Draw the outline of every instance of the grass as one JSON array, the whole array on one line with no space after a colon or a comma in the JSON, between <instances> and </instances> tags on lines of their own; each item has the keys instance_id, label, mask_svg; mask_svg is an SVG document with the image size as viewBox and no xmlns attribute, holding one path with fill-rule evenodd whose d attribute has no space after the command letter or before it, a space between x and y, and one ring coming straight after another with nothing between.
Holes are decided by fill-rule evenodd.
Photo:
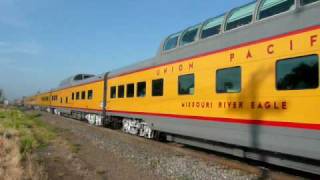
<instances>
[{"instance_id":1,"label":"grass","mask_svg":"<svg viewBox=\"0 0 320 180\"><path fill-rule=\"evenodd\" d=\"M39 148L45 147L55 136L54 130L40 120L39 118L42 114L36 113L28 114L24 113L17 109L4 109L0 108L0 136L18 136L20 143L19 142L20 147L20 151L22 155L22 158L24 158L26 154L31 152Z\"/></svg>"},{"instance_id":2,"label":"grass","mask_svg":"<svg viewBox=\"0 0 320 180\"><path fill-rule=\"evenodd\" d=\"M81 147L81 145L79 144L72 144L71 143L70 148L73 153L78 153L80 151Z\"/></svg>"}]
</instances>

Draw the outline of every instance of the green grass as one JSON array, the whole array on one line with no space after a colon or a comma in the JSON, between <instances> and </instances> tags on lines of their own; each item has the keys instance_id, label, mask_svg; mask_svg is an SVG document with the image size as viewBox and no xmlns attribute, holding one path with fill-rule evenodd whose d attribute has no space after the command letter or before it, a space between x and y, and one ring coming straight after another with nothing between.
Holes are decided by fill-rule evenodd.
<instances>
[{"instance_id":1,"label":"green grass","mask_svg":"<svg viewBox=\"0 0 320 180\"><path fill-rule=\"evenodd\" d=\"M20 151L23 158L28 153L29 153L36 149L44 147L55 137L55 133L54 129L42 122L39 118L42 114L36 113L26 114L17 109L0 109L0 135L7 134L15 135L19 137L20 143Z\"/></svg>"}]
</instances>

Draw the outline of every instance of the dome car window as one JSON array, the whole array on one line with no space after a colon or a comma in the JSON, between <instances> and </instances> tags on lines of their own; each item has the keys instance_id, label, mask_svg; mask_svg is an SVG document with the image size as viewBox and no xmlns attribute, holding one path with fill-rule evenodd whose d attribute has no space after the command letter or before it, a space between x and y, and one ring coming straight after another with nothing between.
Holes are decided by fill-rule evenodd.
<instances>
[{"instance_id":1,"label":"dome car window","mask_svg":"<svg viewBox=\"0 0 320 180\"><path fill-rule=\"evenodd\" d=\"M196 40L196 36L198 32L199 26L199 25L192 27L186 30L183 34L181 38L180 43L181 46L194 42Z\"/></svg>"},{"instance_id":2,"label":"dome car window","mask_svg":"<svg viewBox=\"0 0 320 180\"><path fill-rule=\"evenodd\" d=\"M202 28L201 36L201 40L202 39L218 34L221 32L221 28L224 18L224 16L219 16L221 17L218 17L208 20Z\"/></svg>"},{"instance_id":3,"label":"dome car window","mask_svg":"<svg viewBox=\"0 0 320 180\"><path fill-rule=\"evenodd\" d=\"M78 81L83 79L82 74L78 74L80 75L76 75L74 78L75 81Z\"/></svg>"},{"instance_id":4,"label":"dome car window","mask_svg":"<svg viewBox=\"0 0 320 180\"><path fill-rule=\"evenodd\" d=\"M85 75L84 74L83 79L87 79L95 76L93 75Z\"/></svg>"},{"instance_id":5,"label":"dome car window","mask_svg":"<svg viewBox=\"0 0 320 180\"><path fill-rule=\"evenodd\" d=\"M165 41L164 47L165 52L166 51L174 48L177 47L178 43L178 38L179 40L180 33L172 35Z\"/></svg>"},{"instance_id":6,"label":"dome car window","mask_svg":"<svg viewBox=\"0 0 320 180\"><path fill-rule=\"evenodd\" d=\"M310 4L316 2L320 2L320 0L301 0L301 5L305 5Z\"/></svg>"},{"instance_id":7,"label":"dome car window","mask_svg":"<svg viewBox=\"0 0 320 180\"><path fill-rule=\"evenodd\" d=\"M185 75L182 75L178 77L178 94L181 95L193 95L194 93L194 74L189 74Z\"/></svg>"},{"instance_id":8,"label":"dome car window","mask_svg":"<svg viewBox=\"0 0 320 180\"><path fill-rule=\"evenodd\" d=\"M294 58L283 60L278 61L276 65L276 77L277 89L280 90L293 90L312 89L317 88L319 85L319 68L318 55L309 55L311 56L307 56Z\"/></svg>"},{"instance_id":9,"label":"dome car window","mask_svg":"<svg viewBox=\"0 0 320 180\"><path fill-rule=\"evenodd\" d=\"M256 2L255 2L236 9L232 11L227 20L226 29L227 30L235 29L235 28L251 23L253 18L254 11L256 6Z\"/></svg>"},{"instance_id":10,"label":"dome car window","mask_svg":"<svg viewBox=\"0 0 320 180\"><path fill-rule=\"evenodd\" d=\"M294 8L295 0L265 0L263 1L262 1L260 6L259 8L258 19L262 19L273 16L280 13L285 12L291 9L292 8Z\"/></svg>"},{"instance_id":11,"label":"dome car window","mask_svg":"<svg viewBox=\"0 0 320 180\"><path fill-rule=\"evenodd\" d=\"M152 80L152 96L163 96L163 79L158 79L156 80Z\"/></svg>"},{"instance_id":12,"label":"dome car window","mask_svg":"<svg viewBox=\"0 0 320 180\"><path fill-rule=\"evenodd\" d=\"M241 68L239 67L231 67L233 68L229 68L217 70L216 77L216 92L219 93L237 93L241 91Z\"/></svg>"}]
</instances>

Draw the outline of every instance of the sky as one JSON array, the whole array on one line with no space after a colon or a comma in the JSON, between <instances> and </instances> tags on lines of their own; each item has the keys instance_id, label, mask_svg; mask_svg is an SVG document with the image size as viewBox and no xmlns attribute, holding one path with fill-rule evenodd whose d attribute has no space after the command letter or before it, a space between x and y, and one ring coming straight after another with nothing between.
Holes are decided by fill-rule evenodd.
<instances>
[{"instance_id":1,"label":"sky","mask_svg":"<svg viewBox=\"0 0 320 180\"><path fill-rule=\"evenodd\" d=\"M210 17L214 17L232 9L252 1L252 0L162 0L155 1L149 0L42 0L0 0L0 89L4 90L6 97L11 100L34 94L39 91L45 91L57 87L62 80L78 73L100 74L115 69L155 56L163 40L169 35L204 21Z\"/></svg>"}]
</instances>

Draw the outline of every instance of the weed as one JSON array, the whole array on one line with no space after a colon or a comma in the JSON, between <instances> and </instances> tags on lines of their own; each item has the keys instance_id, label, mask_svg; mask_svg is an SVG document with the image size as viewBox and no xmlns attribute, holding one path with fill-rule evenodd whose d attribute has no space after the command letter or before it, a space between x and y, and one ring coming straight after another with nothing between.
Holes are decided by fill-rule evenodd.
<instances>
[{"instance_id":1,"label":"weed","mask_svg":"<svg viewBox=\"0 0 320 180\"><path fill-rule=\"evenodd\" d=\"M78 153L80 150L81 145L79 144L71 144L71 151L74 153Z\"/></svg>"},{"instance_id":2,"label":"weed","mask_svg":"<svg viewBox=\"0 0 320 180\"><path fill-rule=\"evenodd\" d=\"M35 147L35 143L36 143L34 139L31 137L23 137L22 139L21 137L20 144L20 151L23 156L23 158L26 154L27 153L31 152L34 147Z\"/></svg>"},{"instance_id":3,"label":"weed","mask_svg":"<svg viewBox=\"0 0 320 180\"><path fill-rule=\"evenodd\" d=\"M152 169L156 169L159 165L160 164L160 160L158 159L153 159L152 161L151 159L150 166Z\"/></svg>"},{"instance_id":4,"label":"weed","mask_svg":"<svg viewBox=\"0 0 320 180\"><path fill-rule=\"evenodd\" d=\"M101 168L97 168L96 171L97 174L102 175L106 173L106 170L104 168L100 167Z\"/></svg>"},{"instance_id":5,"label":"weed","mask_svg":"<svg viewBox=\"0 0 320 180\"><path fill-rule=\"evenodd\" d=\"M20 151L22 155L22 158L24 158L26 154L31 152L36 149L45 147L55 136L54 130L40 120L39 117L42 115L38 113L26 114L16 109L0 109L0 134L4 134L5 132L12 131L16 132L15 134L19 137L20 141Z\"/></svg>"}]
</instances>

